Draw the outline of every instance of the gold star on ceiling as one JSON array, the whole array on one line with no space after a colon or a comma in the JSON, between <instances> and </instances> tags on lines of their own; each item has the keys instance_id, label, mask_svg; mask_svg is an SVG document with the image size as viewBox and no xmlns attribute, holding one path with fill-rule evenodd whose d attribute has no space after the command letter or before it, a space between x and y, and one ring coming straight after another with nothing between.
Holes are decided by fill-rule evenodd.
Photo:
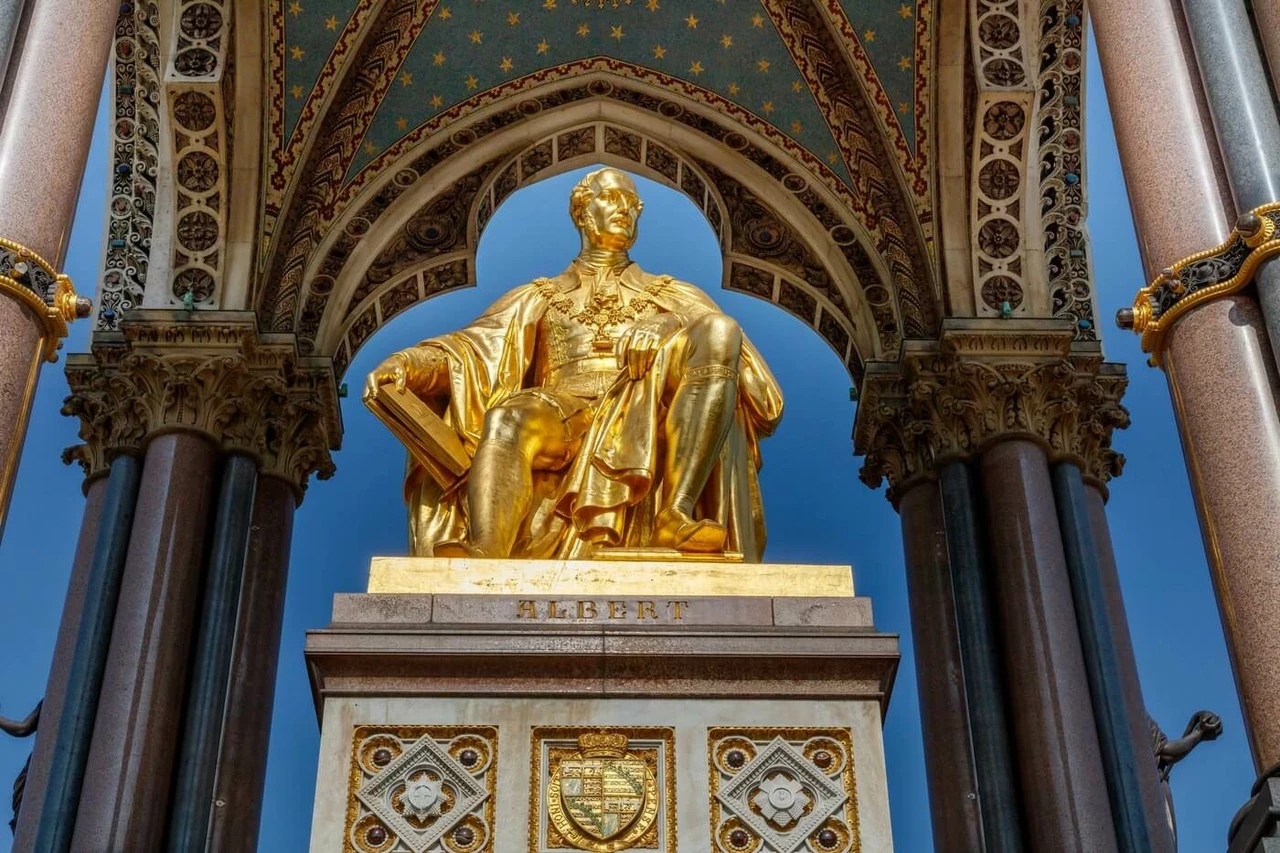
<instances>
[{"instance_id":1,"label":"gold star on ceiling","mask_svg":"<svg viewBox=\"0 0 1280 853\"><path fill-rule=\"evenodd\" d=\"M476 30L472 30L469 36L471 43L476 44L482 44L483 35L480 31Z\"/></svg>"},{"instance_id":2,"label":"gold star on ceiling","mask_svg":"<svg viewBox=\"0 0 1280 853\"><path fill-rule=\"evenodd\" d=\"M839 159L837 154L834 152L832 152L827 155L827 162L832 165L836 165Z\"/></svg>"},{"instance_id":3,"label":"gold star on ceiling","mask_svg":"<svg viewBox=\"0 0 1280 853\"><path fill-rule=\"evenodd\" d=\"M698 18L691 13L685 20L687 27L691 29L696 29L700 22Z\"/></svg>"},{"instance_id":4,"label":"gold star on ceiling","mask_svg":"<svg viewBox=\"0 0 1280 853\"><path fill-rule=\"evenodd\" d=\"M910 104L907 102L899 102L898 106L898 110L901 114L905 115L909 113L910 109Z\"/></svg>"},{"instance_id":5,"label":"gold star on ceiling","mask_svg":"<svg viewBox=\"0 0 1280 853\"><path fill-rule=\"evenodd\" d=\"M766 59L762 59L757 62L758 71L763 72L768 72L771 66L770 61Z\"/></svg>"},{"instance_id":6,"label":"gold star on ceiling","mask_svg":"<svg viewBox=\"0 0 1280 853\"><path fill-rule=\"evenodd\" d=\"M291 94L294 99L301 99L304 94L304 90L302 86L298 85L294 85L291 89Z\"/></svg>"},{"instance_id":7,"label":"gold star on ceiling","mask_svg":"<svg viewBox=\"0 0 1280 853\"><path fill-rule=\"evenodd\" d=\"M729 82L727 89L729 96L736 96L740 91L739 85L734 82Z\"/></svg>"},{"instance_id":8,"label":"gold star on ceiling","mask_svg":"<svg viewBox=\"0 0 1280 853\"><path fill-rule=\"evenodd\" d=\"M305 50L296 45L290 48L290 53L293 60L302 60L305 55Z\"/></svg>"},{"instance_id":9,"label":"gold star on ceiling","mask_svg":"<svg viewBox=\"0 0 1280 853\"><path fill-rule=\"evenodd\" d=\"M799 134L803 132L803 126L800 121L796 120L791 122L790 128L793 134Z\"/></svg>"},{"instance_id":10,"label":"gold star on ceiling","mask_svg":"<svg viewBox=\"0 0 1280 853\"><path fill-rule=\"evenodd\" d=\"M395 123L398 130L403 131L407 129L408 124L408 120L403 117L398 117Z\"/></svg>"},{"instance_id":11,"label":"gold star on ceiling","mask_svg":"<svg viewBox=\"0 0 1280 853\"><path fill-rule=\"evenodd\" d=\"M550 44L544 39L540 41L536 47L538 54L546 54L549 50Z\"/></svg>"},{"instance_id":12,"label":"gold star on ceiling","mask_svg":"<svg viewBox=\"0 0 1280 853\"><path fill-rule=\"evenodd\" d=\"M647 0L646 9L651 12L656 12L660 7L659 0Z\"/></svg>"},{"instance_id":13,"label":"gold star on ceiling","mask_svg":"<svg viewBox=\"0 0 1280 853\"><path fill-rule=\"evenodd\" d=\"M865 41L870 42L874 42L876 37L875 31L871 29L867 29L863 35Z\"/></svg>"},{"instance_id":14,"label":"gold star on ceiling","mask_svg":"<svg viewBox=\"0 0 1280 853\"><path fill-rule=\"evenodd\" d=\"M585 23L583 23L578 26L576 31L577 35L581 37L587 37L590 33L590 27Z\"/></svg>"},{"instance_id":15,"label":"gold star on ceiling","mask_svg":"<svg viewBox=\"0 0 1280 853\"><path fill-rule=\"evenodd\" d=\"M913 11L911 7L904 4L899 9L898 13L904 20L913 17Z\"/></svg>"},{"instance_id":16,"label":"gold star on ceiling","mask_svg":"<svg viewBox=\"0 0 1280 853\"><path fill-rule=\"evenodd\" d=\"M792 82L791 87L792 91L796 93L802 92L803 88L802 83L798 80Z\"/></svg>"},{"instance_id":17,"label":"gold star on ceiling","mask_svg":"<svg viewBox=\"0 0 1280 853\"><path fill-rule=\"evenodd\" d=\"M655 59L661 59L665 58L666 52L666 48L661 45L656 45L653 49L653 55Z\"/></svg>"},{"instance_id":18,"label":"gold star on ceiling","mask_svg":"<svg viewBox=\"0 0 1280 853\"><path fill-rule=\"evenodd\" d=\"M401 74L399 79L402 86L411 86L413 82L413 74L409 72L405 72Z\"/></svg>"},{"instance_id":19,"label":"gold star on ceiling","mask_svg":"<svg viewBox=\"0 0 1280 853\"><path fill-rule=\"evenodd\" d=\"M910 70L911 66L911 59L907 56L902 56L897 63L897 64L900 69L905 71Z\"/></svg>"},{"instance_id":20,"label":"gold star on ceiling","mask_svg":"<svg viewBox=\"0 0 1280 853\"><path fill-rule=\"evenodd\" d=\"M691 65L689 69L690 73L697 75L703 72L704 69L702 63L699 61L694 61Z\"/></svg>"},{"instance_id":21,"label":"gold star on ceiling","mask_svg":"<svg viewBox=\"0 0 1280 853\"><path fill-rule=\"evenodd\" d=\"M543 4L543 8L547 10L551 10L555 9L557 5L556 0L544 0Z\"/></svg>"},{"instance_id":22,"label":"gold star on ceiling","mask_svg":"<svg viewBox=\"0 0 1280 853\"><path fill-rule=\"evenodd\" d=\"M763 16L757 13L758 14L753 15L751 19L753 27L758 28L763 28L764 24L764 20Z\"/></svg>"},{"instance_id":23,"label":"gold star on ceiling","mask_svg":"<svg viewBox=\"0 0 1280 853\"><path fill-rule=\"evenodd\" d=\"M509 12L507 18L507 23L511 26L517 26L521 23L520 14L519 12Z\"/></svg>"},{"instance_id":24,"label":"gold star on ceiling","mask_svg":"<svg viewBox=\"0 0 1280 853\"><path fill-rule=\"evenodd\" d=\"M473 73L465 79L465 83L468 90L473 90L477 88L478 84L478 80Z\"/></svg>"},{"instance_id":25,"label":"gold star on ceiling","mask_svg":"<svg viewBox=\"0 0 1280 853\"><path fill-rule=\"evenodd\" d=\"M438 109L443 106L444 101L442 97L438 94L434 94L430 100L431 107Z\"/></svg>"},{"instance_id":26,"label":"gold star on ceiling","mask_svg":"<svg viewBox=\"0 0 1280 853\"><path fill-rule=\"evenodd\" d=\"M727 49L733 46L733 40L731 35L726 34L719 40L722 46Z\"/></svg>"},{"instance_id":27,"label":"gold star on ceiling","mask_svg":"<svg viewBox=\"0 0 1280 853\"><path fill-rule=\"evenodd\" d=\"M441 6L436 13L441 20L449 20L452 16L451 8Z\"/></svg>"},{"instance_id":28,"label":"gold star on ceiling","mask_svg":"<svg viewBox=\"0 0 1280 853\"><path fill-rule=\"evenodd\" d=\"M365 152L370 155L376 155L378 150L376 145L371 142L367 142L364 147Z\"/></svg>"},{"instance_id":29,"label":"gold star on ceiling","mask_svg":"<svg viewBox=\"0 0 1280 853\"><path fill-rule=\"evenodd\" d=\"M335 16L330 16L325 22L327 29L331 31L336 31L340 20Z\"/></svg>"},{"instance_id":30,"label":"gold star on ceiling","mask_svg":"<svg viewBox=\"0 0 1280 853\"><path fill-rule=\"evenodd\" d=\"M441 51L437 51L433 56L433 65L440 66L446 63L446 58L445 54Z\"/></svg>"},{"instance_id":31,"label":"gold star on ceiling","mask_svg":"<svg viewBox=\"0 0 1280 853\"><path fill-rule=\"evenodd\" d=\"M611 26L611 37L620 42L624 37L623 26Z\"/></svg>"},{"instance_id":32,"label":"gold star on ceiling","mask_svg":"<svg viewBox=\"0 0 1280 853\"><path fill-rule=\"evenodd\" d=\"M772 101L765 101L762 105L761 110L767 115L771 115L774 111L774 106Z\"/></svg>"},{"instance_id":33,"label":"gold star on ceiling","mask_svg":"<svg viewBox=\"0 0 1280 853\"><path fill-rule=\"evenodd\" d=\"M289 12L296 17L300 15L303 11L303 9L300 0L291 0L289 7Z\"/></svg>"},{"instance_id":34,"label":"gold star on ceiling","mask_svg":"<svg viewBox=\"0 0 1280 853\"><path fill-rule=\"evenodd\" d=\"M513 63L510 57L505 57L505 55L499 65L499 66L502 71L507 72L511 71L513 67Z\"/></svg>"}]
</instances>

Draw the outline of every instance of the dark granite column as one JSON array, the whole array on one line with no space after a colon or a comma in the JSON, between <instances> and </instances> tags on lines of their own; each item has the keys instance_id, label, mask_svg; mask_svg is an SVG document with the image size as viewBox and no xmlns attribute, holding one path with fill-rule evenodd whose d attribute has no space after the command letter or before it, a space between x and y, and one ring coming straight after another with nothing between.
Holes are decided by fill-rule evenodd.
<instances>
[{"instance_id":1,"label":"dark granite column","mask_svg":"<svg viewBox=\"0 0 1280 853\"><path fill-rule=\"evenodd\" d=\"M212 809L214 785L232 662L233 647L257 481L257 462L243 453L232 453L223 461L222 473L199 616L177 765L177 772L167 845L175 853L201 850L205 847Z\"/></svg>"},{"instance_id":2,"label":"dark granite column","mask_svg":"<svg viewBox=\"0 0 1280 853\"><path fill-rule=\"evenodd\" d=\"M938 475L946 533L969 719L987 853L1018 853L1026 849L1020 819L1019 789L1009 740L1008 699L994 620L990 560L985 551L980 505L975 494L973 476L969 462L955 461L943 466Z\"/></svg>"},{"instance_id":3,"label":"dark granite column","mask_svg":"<svg viewBox=\"0 0 1280 853\"><path fill-rule=\"evenodd\" d=\"M15 829L15 848L21 850L30 846L32 828L38 823L36 819L43 806L53 749L58 737L61 715L65 702L80 623L82 619L108 486L108 477L98 477L86 485L84 512L50 671L44 696L42 724L37 734L27 777L27 784L18 825Z\"/></svg>"},{"instance_id":4,"label":"dark granite column","mask_svg":"<svg viewBox=\"0 0 1280 853\"><path fill-rule=\"evenodd\" d=\"M1052 466L1052 480L1091 697L1118 843L1122 853L1146 853L1157 850L1175 853L1172 836L1167 830L1167 822L1148 814L1144 801L1143 778L1155 781L1149 735L1136 740L1131 725L1131 713L1127 701L1133 691L1126 683L1117 646L1123 641L1116 637L1111 598L1100 562L1100 550L1094 538L1094 522L1080 467L1066 460Z\"/></svg>"},{"instance_id":5,"label":"dark granite column","mask_svg":"<svg viewBox=\"0 0 1280 853\"><path fill-rule=\"evenodd\" d=\"M40 735L28 779L29 800L25 802L15 841L16 849L55 853L67 850L82 788L107 661L109 647L135 515L142 466L137 457L123 453L112 462L95 528L91 555L86 554L87 532L82 534L55 659L46 700L45 718L49 725Z\"/></svg>"},{"instance_id":6,"label":"dark granite column","mask_svg":"<svg viewBox=\"0 0 1280 853\"><path fill-rule=\"evenodd\" d=\"M986 514L995 572L993 577L1000 615L1015 745L1028 831L1028 849L1042 853L1115 853L1117 844L1077 625L1046 455L1039 445L1025 440L1006 440L984 452L981 462L981 477L987 501Z\"/></svg>"},{"instance_id":7,"label":"dark granite column","mask_svg":"<svg viewBox=\"0 0 1280 853\"><path fill-rule=\"evenodd\" d=\"M187 432L172 432L153 438L147 449L142 480L85 777L92 780L91 796L81 797L71 850L86 853L113 851L145 853L159 849L165 831L193 629L204 561L207 522L214 491L217 452L205 437Z\"/></svg>"},{"instance_id":8,"label":"dark granite column","mask_svg":"<svg viewBox=\"0 0 1280 853\"><path fill-rule=\"evenodd\" d=\"M265 475L259 479L250 532L232 663L232 673L218 766L208 851L250 851L257 847L284 608L294 514L296 505L295 486L281 478Z\"/></svg>"},{"instance_id":9,"label":"dark granite column","mask_svg":"<svg viewBox=\"0 0 1280 853\"><path fill-rule=\"evenodd\" d=\"M946 536L938 485L927 480L909 489L898 504L902 527L916 669L918 685L935 850L944 851L985 851L964 682L964 675L957 632Z\"/></svg>"},{"instance_id":10,"label":"dark granite column","mask_svg":"<svg viewBox=\"0 0 1280 853\"><path fill-rule=\"evenodd\" d=\"M1142 804L1148 826L1160 828L1163 832L1156 835L1153 845L1154 850L1176 850L1172 833L1168 832L1168 822L1163 794L1153 753L1146 706L1144 701L1114 553L1103 493L1097 486L1086 485L1085 494L1104 598L1114 643L1114 652L1124 693L1123 698L1130 738L1137 747L1138 758L1146 762L1139 767L1139 780Z\"/></svg>"}]
</instances>

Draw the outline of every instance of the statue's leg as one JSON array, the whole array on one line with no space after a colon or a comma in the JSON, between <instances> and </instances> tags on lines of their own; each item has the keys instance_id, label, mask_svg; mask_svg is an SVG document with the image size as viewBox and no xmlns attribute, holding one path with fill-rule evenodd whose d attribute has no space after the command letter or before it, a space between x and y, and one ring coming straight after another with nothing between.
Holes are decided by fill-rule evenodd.
<instances>
[{"instance_id":1,"label":"statue's leg","mask_svg":"<svg viewBox=\"0 0 1280 853\"><path fill-rule=\"evenodd\" d=\"M668 379L674 385L666 421L667 456L665 470L665 502L655 524L655 545L687 551L722 552L728 534L724 527L709 520L694 521L694 508L717 462L734 419L742 336L738 323L724 314L707 314L685 328L683 339Z\"/></svg>"},{"instance_id":2,"label":"statue's leg","mask_svg":"<svg viewBox=\"0 0 1280 853\"><path fill-rule=\"evenodd\" d=\"M529 511L533 496L533 471L551 468L562 463L570 448L570 440L560 412L550 403L534 395L520 395L490 410L486 415L482 436L468 476L469 528L469 549L473 555L492 557L510 556L522 522Z\"/></svg>"}]
</instances>

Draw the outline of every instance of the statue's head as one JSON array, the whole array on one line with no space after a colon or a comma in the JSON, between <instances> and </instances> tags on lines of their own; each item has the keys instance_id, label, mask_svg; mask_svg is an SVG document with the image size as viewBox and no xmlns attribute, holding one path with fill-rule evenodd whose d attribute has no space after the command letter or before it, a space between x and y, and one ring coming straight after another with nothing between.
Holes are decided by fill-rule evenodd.
<instances>
[{"instance_id":1,"label":"statue's head","mask_svg":"<svg viewBox=\"0 0 1280 853\"><path fill-rule=\"evenodd\" d=\"M624 252L634 244L638 233L638 220L643 207L633 181L625 172L608 167L588 173L573 189L570 200L570 216L586 243L592 247Z\"/></svg>"}]
</instances>

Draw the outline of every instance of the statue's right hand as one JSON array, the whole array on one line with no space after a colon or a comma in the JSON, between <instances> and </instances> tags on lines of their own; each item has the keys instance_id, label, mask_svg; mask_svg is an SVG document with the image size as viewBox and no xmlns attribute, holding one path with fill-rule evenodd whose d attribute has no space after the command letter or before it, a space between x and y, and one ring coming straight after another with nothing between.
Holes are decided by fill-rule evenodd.
<instances>
[{"instance_id":1,"label":"statue's right hand","mask_svg":"<svg viewBox=\"0 0 1280 853\"><path fill-rule=\"evenodd\" d=\"M402 392L406 390L409 376L410 365L407 356L402 353L394 353L377 366L367 377L364 394L365 400L373 397L381 385L394 383L397 390Z\"/></svg>"}]
</instances>

